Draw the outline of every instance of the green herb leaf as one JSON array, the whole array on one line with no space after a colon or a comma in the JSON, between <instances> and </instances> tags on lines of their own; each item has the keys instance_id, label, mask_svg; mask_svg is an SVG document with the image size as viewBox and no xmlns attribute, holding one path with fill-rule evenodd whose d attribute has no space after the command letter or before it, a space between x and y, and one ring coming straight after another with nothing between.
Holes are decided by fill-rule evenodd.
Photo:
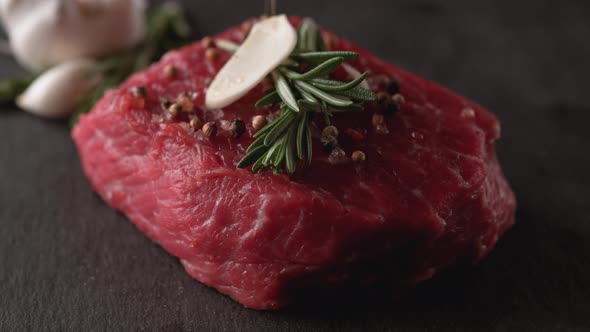
<instances>
[{"instance_id":1,"label":"green herb leaf","mask_svg":"<svg viewBox=\"0 0 590 332\"><path fill-rule=\"evenodd\" d=\"M287 135L283 135L283 137L276 143L281 145L279 152L278 150L278 156L275 160L273 164L275 168L275 169L279 169L280 165L282 164L286 157L285 152L286 154L287 140L288 136Z\"/></svg>"},{"instance_id":2,"label":"green herb leaf","mask_svg":"<svg viewBox=\"0 0 590 332\"><path fill-rule=\"evenodd\" d=\"M297 104L297 102L288 82L283 75L278 72L279 71L274 71L272 75L276 85L276 90L283 101L292 109L297 112L299 111L299 107Z\"/></svg>"},{"instance_id":3,"label":"green herb leaf","mask_svg":"<svg viewBox=\"0 0 590 332\"><path fill-rule=\"evenodd\" d=\"M292 58L297 61L305 62L310 63L321 63L334 58L340 57L347 61L355 59L359 57L358 53L350 51L324 51L322 52L306 52L293 55Z\"/></svg>"},{"instance_id":4,"label":"green herb leaf","mask_svg":"<svg viewBox=\"0 0 590 332\"><path fill-rule=\"evenodd\" d=\"M300 81L309 80L320 77L324 76L332 72L342 64L345 58L339 57L335 57L337 58L332 58L324 62L313 69L303 74L300 74L292 71L286 70L282 70L289 79L294 80Z\"/></svg>"},{"instance_id":5,"label":"green herb leaf","mask_svg":"<svg viewBox=\"0 0 590 332\"><path fill-rule=\"evenodd\" d=\"M266 153L269 149L269 147L262 145L248 153L246 155L237 165L238 168L245 168L251 165L255 162Z\"/></svg>"},{"instance_id":6,"label":"green herb leaf","mask_svg":"<svg viewBox=\"0 0 590 332\"><path fill-rule=\"evenodd\" d=\"M335 94L348 97L356 100L363 101L376 101L378 98L376 94L369 90L363 88L357 87L350 88L346 90L340 89L342 82L332 80L322 79L317 78L319 79L314 79L311 83L318 88L321 89L335 92ZM337 92L329 89L333 89L337 89Z\"/></svg>"},{"instance_id":7,"label":"green herb leaf","mask_svg":"<svg viewBox=\"0 0 590 332\"><path fill-rule=\"evenodd\" d=\"M295 132L296 128L292 127L289 132L288 139L286 146L285 156L286 160L286 169L289 174L290 174L294 173L297 165L296 164L293 145L295 144L296 137L296 133Z\"/></svg>"},{"instance_id":8,"label":"green herb leaf","mask_svg":"<svg viewBox=\"0 0 590 332\"><path fill-rule=\"evenodd\" d=\"M263 159L263 165L267 165L273 163L276 158L276 156L281 147L280 143L280 139L278 141L274 143L266 153L264 158Z\"/></svg>"},{"instance_id":9,"label":"green herb leaf","mask_svg":"<svg viewBox=\"0 0 590 332\"><path fill-rule=\"evenodd\" d=\"M318 44L318 39L322 37L319 34L319 28L315 22L315 21L310 18L305 18L302 22L298 31L298 37L299 35L298 44L298 49L301 50L316 51Z\"/></svg>"},{"instance_id":10,"label":"green herb leaf","mask_svg":"<svg viewBox=\"0 0 590 332\"><path fill-rule=\"evenodd\" d=\"M299 29L298 30L298 38L297 49L301 49L303 50L307 49L307 42L308 32L310 28L310 20L306 19L304 19L300 25Z\"/></svg>"},{"instance_id":11,"label":"green herb leaf","mask_svg":"<svg viewBox=\"0 0 590 332\"><path fill-rule=\"evenodd\" d=\"M304 99L303 100L299 100L298 103L302 102L306 102L304 104L308 107L311 105L315 105L316 108L319 104L319 101L312 95L303 89L297 86L295 86L295 87L300 94Z\"/></svg>"},{"instance_id":12,"label":"green herb leaf","mask_svg":"<svg viewBox=\"0 0 590 332\"><path fill-rule=\"evenodd\" d=\"M281 97L276 90L261 98L255 105L256 107L260 107L275 103L281 101Z\"/></svg>"},{"instance_id":13,"label":"green herb leaf","mask_svg":"<svg viewBox=\"0 0 590 332\"><path fill-rule=\"evenodd\" d=\"M351 82L345 83L340 82L336 81L321 79L313 79L310 83L316 87L326 91L335 92L344 91L352 89L356 87L362 83L366 78L368 76L368 72L366 72Z\"/></svg>"},{"instance_id":14,"label":"green herb leaf","mask_svg":"<svg viewBox=\"0 0 590 332\"><path fill-rule=\"evenodd\" d=\"M252 172L256 173L263 170L263 163L262 165L263 158L259 158L252 166ZM244 168L246 167L241 167Z\"/></svg>"},{"instance_id":15,"label":"green herb leaf","mask_svg":"<svg viewBox=\"0 0 590 332\"><path fill-rule=\"evenodd\" d=\"M327 103L334 106L345 107L352 105L354 102L338 98L323 91L305 82L301 81L296 81L295 84L302 89L319 98L323 100Z\"/></svg>"},{"instance_id":16,"label":"green herb leaf","mask_svg":"<svg viewBox=\"0 0 590 332\"><path fill-rule=\"evenodd\" d=\"M246 153L249 153L260 146L264 145L264 136L260 136L252 143L250 145L246 151Z\"/></svg>"},{"instance_id":17,"label":"green herb leaf","mask_svg":"<svg viewBox=\"0 0 590 332\"><path fill-rule=\"evenodd\" d=\"M308 119L305 131L305 135L307 152L307 158L306 158L309 165L311 163L313 151L312 146L311 126L309 125L309 121Z\"/></svg>"},{"instance_id":18,"label":"green herb leaf","mask_svg":"<svg viewBox=\"0 0 590 332\"><path fill-rule=\"evenodd\" d=\"M307 100L303 99L302 100L298 100L299 106L308 111L313 111L317 110L320 105L319 101L317 102L311 102Z\"/></svg>"},{"instance_id":19,"label":"green herb leaf","mask_svg":"<svg viewBox=\"0 0 590 332\"><path fill-rule=\"evenodd\" d=\"M305 159L304 144L305 146L305 137L304 137L306 129L307 123L307 116L308 112L304 112L301 117L297 130L297 137L296 141L297 145L297 153L298 157L301 161Z\"/></svg>"},{"instance_id":20,"label":"green herb leaf","mask_svg":"<svg viewBox=\"0 0 590 332\"><path fill-rule=\"evenodd\" d=\"M288 129L294 120L295 116L294 112L288 110L284 110L277 124L274 128L269 131L265 139L264 144L268 146L272 144L280 135Z\"/></svg>"},{"instance_id":21,"label":"green herb leaf","mask_svg":"<svg viewBox=\"0 0 590 332\"><path fill-rule=\"evenodd\" d=\"M371 91L358 87L356 88L344 91L337 92L338 95L350 98L356 101L370 102L375 101L378 99L377 95Z\"/></svg>"}]
</instances>

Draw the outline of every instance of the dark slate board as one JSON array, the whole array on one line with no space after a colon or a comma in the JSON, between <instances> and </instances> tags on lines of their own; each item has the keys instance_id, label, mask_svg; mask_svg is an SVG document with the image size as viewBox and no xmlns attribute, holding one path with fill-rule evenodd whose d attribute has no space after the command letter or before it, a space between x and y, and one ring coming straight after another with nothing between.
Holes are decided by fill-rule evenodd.
<instances>
[{"instance_id":1,"label":"dark slate board","mask_svg":"<svg viewBox=\"0 0 590 332\"><path fill-rule=\"evenodd\" d=\"M499 243L495 251L477 267L457 266L415 289L395 294L352 296L346 301L326 306L319 305L282 312L259 312L248 310L224 296L189 278L177 261L138 232L124 217L110 209L92 191L82 172L66 123L45 121L20 112L0 112L0 330L111 331L148 330L171 331L221 330L266 331L375 330L448 331L499 330L523 331L590 330L590 252L590 6L586 0L495 0L479 1L389 0L337 1L279 1L281 10L300 15L314 15L322 25L368 48L384 58L441 83L485 105L503 121L503 137L498 146L500 159L519 200L516 226ZM214 33L262 10L262 1L190 1L185 1L194 20L198 36ZM0 73L3 78L19 74L13 62L3 57L0 61Z\"/></svg>"}]
</instances>

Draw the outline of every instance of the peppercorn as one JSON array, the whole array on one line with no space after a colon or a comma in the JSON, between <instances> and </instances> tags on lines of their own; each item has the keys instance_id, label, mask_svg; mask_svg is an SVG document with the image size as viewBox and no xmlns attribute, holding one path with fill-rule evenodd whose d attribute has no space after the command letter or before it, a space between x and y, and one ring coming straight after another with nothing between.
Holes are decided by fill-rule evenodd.
<instances>
[{"instance_id":1,"label":"peppercorn","mask_svg":"<svg viewBox=\"0 0 590 332\"><path fill-rule=\"evenodd\" d=\"M324 150L329 151L333 150L338 144L338 141L336 137L332 136L323 136L323 134L320 140L322 147L323 145Z\"/></svg>"},{"instance_id":2,"label":"peppercorn","mask_svg":"<svg viewBox=\"0 0 590 332\"><path fill-rule=\"evenodd\" d=\"M263 93L267 94L271 92L275 89L273 81L271 77L268 76L264 78L261 83Z\"/></svg>"},{"instance_id":3,"label":"peppercorn","mask_svg":"<svg viewBox=\"0 0 590 332\"><path fill-rule=\"evenodd\" d=\"M338 137L339 133L338 129L334 126L330 125L330 126L325 127L322 132L320 141L325 150L330 151L335 148L338 144Z\"/></svg>"},{"instance_id":4,"label":"peppercorn","mask_svg":"<svg viewBox=\"0 0 590 332\"><path fill-rule=\"evenodd\" d=\"M217 49L213 48L207 48L205 54L206 58L210 61L213 61L219 58L219 53Z\"/></svg>"},{"instance_id":5,"label":"peppercorn","mask_svg":"<svg viewBox=\"0 0 590 332\"><path fill-rule=\"evenodd\" d=\"M201 119L197 116L196 115L192 117L189 124L192 129L198 130L202 128L203 127L203 123Z\"/></svg>"},{"instance_id":6,"label":"peppercorn","mask_svg":"<svg viewBox=\"0 0 590 332\"><path fill-rule=\"evenodd\" d=\"M357 150L352 153L351 157L353 161L354 162L358 163L362 162L366 160L366 156L365 153L359 150Z\"/></svg>"},{"instance_id":7,"label":"peppercorn","mask_svg":"<svg viewBox=\"0 0 590 332\"><path fill-rule=\"evenodd\" d=\"M387 92L391 94L396 94L399 92L400 88L399 83L396 81L392 79L389 79L385 86Z\"/></svg>"},{"instance_id":8,"label":"peppercorn","mask_svg":"<svg viewBox=\"0 0 590 332\"><path fill-rule=\"evenodd\" d=\"M166 65L163 70L163 73L166 78L171 78L169 79L176 78L178 75L178 68L174 66L169 64L170 65Z\"/></svg>"},{"instance_id":9,"label":"peppercorn","mask_svg":"<svg viewBox=\"0 0 590 332\"><path fill-rule=\"evenodd\" d=\"M374 80L379 89L386 89L387 85L390 80L388 76L384 74L379 74L375 76Z\"/></svg>"},{"instance_id":10,"label":"peppercorn","mask_svg":"<svg viewBox=\"0 0 590 332\"><path fill-rule=\"evenodd\" d=\"M257 131L261 129L265 126L266 126L268 122L266 118L266 117L259 115L252 117L252 127Z\"/></svg>"},{"instance_id":11,"label":"peppercorn","mask_svg":"<svg viewBox=\"0 0 590 332\"><path fill-rule=\"evenodd\" d=\"M377 83L378 88L383 90L390 94L395 94L399 92L400 87L398 82L392 79L388 76L384 74L380 74L375 78L375 82Z\"/></svg>"},{"instance_id":12,"label":"peppercorn","mask_svg":"<svg viewBox=\"0 0 590 332\"><path fill-rule=\"evenodd\" d=\"M237 138L241 137L246 130L246 127L243 121L238 119L235 119L230 123L229 130L233 138Z\"/></svg>"},{"instance_id":13,"label":"peppercorn","mask_svg":"<svg viewBox=\"0 0 590 332\"><path fill-rule=\"evenodd\" d=\"M207 36L201 40L201 44L203 48L210 49L208 48L216 47L215 42L211 37Z\"/></svg>"},{"instance_id":14,"label":"peppercorn","mask_svg":"<svg viewBox=\"0 0 590 332\"><path fill-rule=\"evenodd\" d=\"M136 86L131 88L131 94L136 98L143 98L147 97L148 92L146 87L142 86Z\"/></svg>"},{"instance_id":15,"label":"peppercorn","mask_svg":"<svg viewBox=\"0 0 590 332\"><path fill-rule=\"evenodd\" d=\"M392 96L392 100L398 107L398 108L402 106L405 102L405 97L402 95L398 93L397 93Z\"/></svg>"},{"instance_id":16,"label":"peppercorn","mask_svg":"<svg viewBox=\"0 0 590 332\"><path fill-rule=\"evenodd\" d=\"M331 136L335 138L337 138L339 134L339 133L338 129L334 126L330 125L330 126L325 127L322 132L322 137L327 136Z\"/></svg>"},{"instance_id":17,"label":"peppercorn","mask_svg":"<svg viewBox=\"0 0 590 332\"><path fill-rule=\"evenodd\" d=\"M365 135L361 132L359 130L351 129L353 128L348 128L346 131L346 133L351 139L355 141L359 141L363 140Z\"/></svg>"},{"instance_id":18,"label":"peppercorn","mask_svg":"<svg viewBox=\"0 0 590 332\"><path fill-rule=\"evenodd\" d=\"M373 114L372 119L372 123L373 127L377 127L383 124L384 122L384 116L381 114Z\"/></svg>"},{"instance_id":19,"label":"peppercorn","mask_svg":"<svg viewBox=\"0 0 590 332\"><path fill-rule=\"evenodd\" d=\"M474 118L475 116L475 111L473 108L467 107L462 110L460 115L464 118Z\"/></svg>"},{"instance_id":20,"label":"peppercorn","mask_svg":"<svg viewBox=\"0 0 590 332\"><path fill-rule=\"evenodd\" d=\"M384 96L381 94L379 94L379 105L382 113L387 116L391 115L399 110L399 105L395 102L390 97L382 98Z\"/></svg>"},{"instance_id":21,"label":"peppercorn","mask_svg":"<svg viewBox=\"0 0 590 332\"><path fill-rule=\"evenodd\" d=\"M177 104L171 104L171 105L168 109L168 111L172 117L175 117L179 115L179 114L182 110L181 106Z\"/></svg>"},{"instance_id":22,"label":"peppercorn","mask_svg":"<svg viewBox=\"0 0 590 332\"><path fill-rule=\"evenodd\" d=\"M204 134L209 137L215 136L217 133L217 126L215 122L208 122L204 124L202 128Z\"/></svg>"},{"instance_id":23,"label":"peppercorn","mask_svg":"<svg viewBox=\"0 0 590 332\"><path fill-rule=\"evenodd\" d=\"M188 93L184 92L184 93L179 94L176 100L176 104L180 105L181 106L181 110L186 113L192 113L194 110L194 105Z\"/></svg>"},{"instance_id":24,"label":"peppercorn","mask_svg":"<svg viewBox=\"0 0 590 332\"><path fill-rule=\"evenodd\" d=\"M392 97L392 96L385 92L380 92L378 93L377 94L377 102L379 103L383 103Z\"/></svg>"},{"instance_id":25,"label":"peppercorn","mask_svg":"<svg viewBox=\"0 0 590 332\"><path fill-rule=\"evenodd\" d=\"M161 98L160 103L162 110L167 111L170 107L173 104L169 100L165 98Z\"/></svg>"}]
</instances>

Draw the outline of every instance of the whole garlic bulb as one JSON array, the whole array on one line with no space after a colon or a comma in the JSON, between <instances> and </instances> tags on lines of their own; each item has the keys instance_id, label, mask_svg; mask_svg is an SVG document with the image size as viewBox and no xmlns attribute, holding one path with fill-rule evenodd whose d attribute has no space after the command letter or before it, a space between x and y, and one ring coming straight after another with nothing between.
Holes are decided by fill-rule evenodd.
<instances>
[{"instance_id":1,"label":"whole garlic bulb","mask_svg":"<svg viewBox=\"0 0 590 332\"><path fill-rule=\"evenodd\" d=\"M78 59L65 62L52 68L44 73L33 82L16 100L16 104L22 109L39 116L47 118L58 118L70 115L79 105L83 97L95 88L102 78L92 74L96 64L93 60L83 59Z\"/></svg>"},{"instance_id":2,"label":"whole garlic bulb","mask_svg":"<svg viewBox=\"0 0 590 332\"><path fill-rule=\"evenodd\" d=\"M38 72L65 61L77 58L88 57L98 57L116 52L133 46L143 39L145 31L144 13L147 5L145 0L0 0L0 16L7 31L12 49L17 60L24 66L33 71Z\"/></svg>"}]
</instances>

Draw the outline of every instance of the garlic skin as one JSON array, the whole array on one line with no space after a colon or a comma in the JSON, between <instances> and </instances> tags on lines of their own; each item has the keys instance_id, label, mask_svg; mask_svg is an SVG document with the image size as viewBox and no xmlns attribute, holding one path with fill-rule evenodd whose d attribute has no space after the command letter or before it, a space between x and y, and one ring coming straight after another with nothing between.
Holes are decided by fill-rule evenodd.
<instances>
[{"instance_id":1,"label":"garlic skin","mask_svg":"<svg viewBox=\"0 0 590 332\"><path fill-rule=\"evenodd\" d=\"M96 64L93 60L83 59L79 59L66 62L52 68L44 73L31 84L24 93L16 99L16 104L22 109L36 115L47 118L59 118L71 115L79 105L83 97L95 88L100 81L100 77L92 76L91 71Z\"/></svg>"},{"instance_id":2,"label":"garlic skin","mask_svg":"<svg viewBox=\"0 0 590 332\"><path fill-rule=\"evenodd\" d=\"M142 40L145 34L145 23L144 16L147 5L146 0L0 0L0 17L9 36L11 47L16 58L23 66L32 71L39 72L52 66L68 60L87 57L91 58L107 55L133 46Z\"/></svg>"}]
</instances>

